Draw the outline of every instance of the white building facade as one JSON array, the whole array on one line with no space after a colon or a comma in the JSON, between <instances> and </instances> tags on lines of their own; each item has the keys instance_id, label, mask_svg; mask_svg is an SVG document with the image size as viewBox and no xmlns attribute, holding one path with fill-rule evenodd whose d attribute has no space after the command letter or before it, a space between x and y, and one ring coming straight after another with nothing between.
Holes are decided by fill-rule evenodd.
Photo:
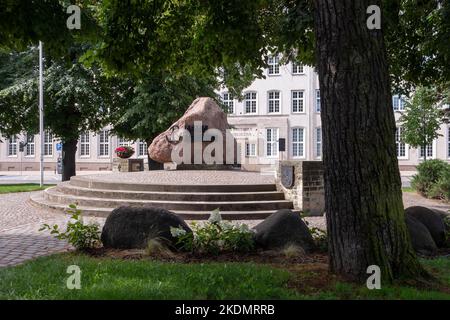
<instances>
[{"instance_id":1,"label":"white building facade","mask_svg":"<svg viewBox=\"0 0 450 320\"><path fill-rule=\"evenodd\" d=\"M320 93L318 76L313 68L290 63L282 65L277 57L269 57L268 61L269 67L265 72L266 79L256 79L243 93L244 100L240 101L234 99L225 89L221 91L222 100L229 109L228 121L233 128L236 139L240 141L243 167L253 171L268 165L272 165L279 159L321 160L322 154L322 134L320 114ZM401 134L401 127L398 123L396 137L397 155L400 169L404 171L414 171L416 165L423 161L424 150L411 148L400 140ZM440 136L433 144L427 147L427 159L434 158L450 161L450 128L449 124L443 124L438 132ZM395 96L392 99L397 124L405 107L405 102L401 97ZM285 139L285 152L277 152L280 139Z\"/></svg>"},{"instance_id":2,"label":"white building facade","mask_svg":"<svg viewBox=\"0 0 450 320\"><path fill-rule=\"evenodd\" d=\"M268 57L269 68L265 71L266 79L256 79L243 93L243 101L236 99L224 89L219 92L221 97L229 112L228 121L232 127L232 131L240 146L241 162L244 169L257 170L274 165L279 159L322 160L322 137L320 113L320 94L318 77L313 68L292 63L281 64L279 57ZM147 159L147 145L142 141L129 141L110 135L108 128L98 132L90 132L80 135L77 153L77 170L111 170L115 147L125 145L131 145L137 151L133 157ZM39 136L23 134L11 137L2 137L0 145L0 171L39 171ZM411 148L400 141L402 127L398 126L396 135L397 153L400 170L413 170L416 165L422 161L425 150ZM450 126L444 123L439 130L440 137L426 150L427 158L435 158L450 161ZM47 131L44 140L44 170L55 171L58 158L61 152L57 150L59 140ZM405 104L401 98L393 96L393 106L397 122L404 110ZM280 139L285 139L285 151L279 152ZM21 141L28 143L22 152L18 148Z\"/></svg>"}]
</instances>

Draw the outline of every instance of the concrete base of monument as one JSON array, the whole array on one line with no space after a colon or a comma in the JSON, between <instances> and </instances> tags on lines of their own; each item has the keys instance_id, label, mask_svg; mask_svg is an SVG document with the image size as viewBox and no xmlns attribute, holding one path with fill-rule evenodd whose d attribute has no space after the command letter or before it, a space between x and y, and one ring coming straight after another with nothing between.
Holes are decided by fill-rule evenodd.
<instances>
[{"instance_id":1,"label":"concrete base of monument","mask_svg":"<svg viewBox=\"0 0 450 320\"><path fill-rule=\"evenodd\" d=\"M106 217L114 209L121 206L152 207L163 208L174 212L185 219L194 220L207 219L214 209L220 209L223 218L229 220L263 219L279 209L293 209L293 202L285 199L284 193L277 190L274 177L261 174L257 172L249 172L237 170L160 170L158 171L130 172L79 176L39 193L34 194L31 199L34 204L63 212L67 210L69 204L75 204L87 215Z\"/></svg>"}]
</instances>

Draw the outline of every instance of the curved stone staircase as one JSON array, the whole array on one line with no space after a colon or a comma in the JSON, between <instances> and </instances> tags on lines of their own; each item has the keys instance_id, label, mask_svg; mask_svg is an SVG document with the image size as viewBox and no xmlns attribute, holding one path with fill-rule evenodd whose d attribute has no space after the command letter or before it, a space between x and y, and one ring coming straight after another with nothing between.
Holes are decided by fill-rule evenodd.
<instances>
[{"instance_id":1,"label":"curved stone staircase","mask_svg":"<svg viewBox=\"0 0 450 320\"><path fill-rule=\"evenodd\" d=\"M185 219L199 220L208 218L212 210L219 208L223 218L231 220L262 219L279 209L293 209L292 201L285 200L283 193L276 190L275 183L256 183L224 184L190 184L185 181L179 184L139 183L127 182L126 175L122 181L111 181L99 179L93 179L88 176L73 177L69 182L65 182L32 196L31 200L37 205L58 210L67 210L69 204L76 204L82 210L85 215L91 215L105 217L115 208L120 206L157 207L173 211Z\"/></svg>"}]
</instances>

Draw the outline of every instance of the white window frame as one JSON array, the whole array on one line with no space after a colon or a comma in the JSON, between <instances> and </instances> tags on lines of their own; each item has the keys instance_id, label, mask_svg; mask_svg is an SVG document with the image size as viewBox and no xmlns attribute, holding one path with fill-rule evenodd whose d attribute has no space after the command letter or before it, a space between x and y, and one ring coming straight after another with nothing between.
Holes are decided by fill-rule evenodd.
<instances>
[{"instance_id":1,"label":"white window frame","mask_svg":"<svg viewBox=\"0 0 450 320\"><path fill-rule=\"evenodd\" d=\"M314 105L316 114L321 112L321 104L320 89L316 89L315 92L315 100Z\"/></svg>"},{"instance_id":2,"label":"white window frame","mask_svg":"<svg viewBox=\"0 0 450 320\"><path fill-rule=\"evenodd\" d=\"M54 147L54 141L53 143L54 138L53 134L48 130L47 129L44 133L44 157L53 157L54 153L53 151Z\"/></svg>"},{"instance_id":3,"label":"white window frame","mask_svg":"<svg viewBox=\"0 0 450 320\"><path fill-rule=\"evenodd\" d=\"M148 154L147 147L148 149L147 143L145 141L139 140L137 144L137 151L138 157L146 157ZM142 153L140 152L143 151Z\"/></svg>"},{"instance_id":4,"label":"white window frame","mask_svg":"<svg viewBox=\"0 0 450 320\"><path fill-rule=\"evenodd\" d=\"M303 90L292 90L291 93L291 112L294 113L305 113L305 91ZM297 111L294 110L294 105L296 101L297 107ZM297 95L295 98L294 95ZM300 106L301 104L301 108L300 110Z\"/></svg>"},{"instance_id":5,"label":"white window frame","mask_svg":"<svg viewBox=\"0 0 450 320\"><path fill-rule=\"evenodd\" d=\"M26 134L25 137L27 145L26 146L24 152L25 150L25 157L26 157L30 158L35 157L35 137L34 135ZM33 138L31 140L31 142L29 138Z\"/></svg>"},{"instance_id":6,"label":"white window frame","mask_svg":"<svg viewBox=\"0 0 450 320\"><path fill-rule=\"evenodd\" d=\"M14 157L14 158L18 156L18 136L16 135L12 135L8 137L7 150L8 157Z\"/></svg>"},{"instance_id":7,"label":"white window frame","mask_svg":"<svg viewBox=\"0 0 450 320\"><path fill-rule=\"evenodd\" d=\"M257 114L258 112L258 95L256 91L248 91L244 93L244 99L243 104L244 110L244 114ZM249 108L250 112L247 112L247 105ZM254 107L255 111L253 113L253 109ZM254 94L254 99L253 97Z\"/></svg>"},{"instance_id":8,"label":"white window frame","mask_svg":"<svg viewBox=\"0 0 450 320\"><path fill-rule=\"evenodd\" d=\"M245 144L245 156L248 158L252 157L256 157L257 155L257 144L254 142L249 142L248 140Z\"/></svg>"},{"instance_id":9,"label":"white window frame","mask_svg":"<svg viewBox=\"0 0 450 320\"><path fill-rule=\"evenodd\" d=\"M302 159L306 158L306 131L304 127L295 127L291 128L291 138L292 136L291 143L291 152L292 158L298 159ZM301 141L297 139L298 137L299 136L294 133L296 132L300 132L296 130L301 130L302 134L302 139ZM301 153L297 154L295 154L294 150L301 150Z\"/></svg>"},{"instance_id":10,"label":"white window frame","mask_svg":"<svg viewBox=\"0 0 450 320\"><path fill-rule=\"evenodd\" d=\"M400 95L393 95L392 98L392 102L393 110L396 111L401 112L405 110L405 107L406 105L404 97Z\"/></svg>"},{"instance_id":11,"label":"white window frame","mask_svg":"<svg viewBox=\"0 0 450 320\"><path fill-rule=\"evenodd\" d=\"M274 128L270 127L272 128L266 128L265 130L266 136L265 134L266 142L266 157L271 158L277 158L279 153L278 149L279 147L279 128ZM269 134L270 131L270 136ZM270 149L270 154L269 152Z\"/></svg>"},{"instance_id":12,"label":"white window frame","mask_svg":"<svg viewBox=\"0 0 450 320\"><path fill-rule=\"evenodd\" d=\"M103 158L110 157L110 139L109 130L101 130L98 134L98 154L99 158ZM107 152L104 154L102 154L102 150L104 153L105 149ZM102 149L103 147L103 151Z\"/></svg>"},{"instance_id":13,"label":"white window frame","mask_svg":"<svg viewBox=\"0 0 450 320\"><path fill-rule=\"evenodd\" d=\"M319 159L323 158L322 157L323 151L323 137L322 128L320 127L316 127L315 130L315 157Z\"/></svg>"},{"instance_id":14,"label":"white window frame","mask_svg":"<svg viewBox=\"0 0 450 320\"><path fill-rule=\"evenodd\" d=\"M132 146L132 141L126 139L121 137L117 137L117 147L126 146Z\"/></svg>"},{"instance_id":15,"label":"white window frame","mask_svg":"<svg viewBox=\"0 0 450 320\"><path fill-rule=\"evenodd\" d=\"M234 104L234 98L232 94L228 92L224 92L222 95L222 102L226 107L227 108L226 111L228 114L233 114L235 113Z\"/></svg>"},{"instance_id":16,"label":"white window frame","mask_svg":"<svg viewBox=\"0 0 450 320\"><path fill-rule=\"evenodd\" d=\"M267 60L268 66L267 74L270 76L275 76L280 75L280 60L279 55L269 55Z\"/></svg>"},{"instance_id":17,"label":"white window frame","mask_svg":"<svg viewBox=\"0 0 450 320\"><path fill-rule=\"evenodd\" d=\"M89 158L91 153L90 152L90 133L88 132L83 132L85 133L81 133L79 139L79 148L80 146L79 154L81 158Z\"/></svg>"},{"instance_id":18,"label":"white window frame","mask_svg":"<svg viewBox=\"0 0 450 320\"><path fill-rule=\"evenodd\" d=\"M267 92L267 113L270 114L280 114L281 112L281 91L275 90L271 90ZM271 107L273 108L273 111L270 111ZM278 107L278 111L276 110Z\"/></svg>"},{"instance_id":19,"label":"white window frame","mask_svg":"<svg viewBox=\"0 0 450 320\"><path fill-rule=\"evenodd\" d=\"M404 159L409 159L409 145L404 142L401 141L401 137L403 128L401 126L397 126L396 129L395 135L396 149L396 153L397 159L406 160ZM404 156L399 155L399 149L402 144L404 147Z\"/></svg>"},{"instance_id":20,"label":"white window frame","mask_svg":"<svg viewBox=\"0 0 450 320\"><path fill-rule=\"evenodd\" d=\"M436 138L431 145L427 145L427 148L432 147L432 156L429 156L427 153L427 159L436 159L436 147L437 143ZM422 154L422 147L420 147L416 150L418 150L418 156L419 160L423 160L424 158Z\"/></svg>"},{"instance_id":21,"label":"white window frame","mask_svg":"<svg viewBox=\"0 0 450 320\"><path fill-rule=\"evenodd\" d=\"M300 75L305 74L304 69L304 65L296 63L297 62L292 62L292 74L295 75Z\"/></svg>"}]
</instances>

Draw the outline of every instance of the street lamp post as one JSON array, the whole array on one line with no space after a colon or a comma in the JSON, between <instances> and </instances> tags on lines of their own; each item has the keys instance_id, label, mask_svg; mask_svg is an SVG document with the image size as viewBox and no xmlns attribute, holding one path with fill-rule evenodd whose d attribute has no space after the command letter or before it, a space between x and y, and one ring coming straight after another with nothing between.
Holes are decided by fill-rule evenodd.
<instances>
[{"instance_id":1,"label":"street lamp post","mask_svg":"<svg viewBox=\"0 0 450 320\"><path fill-rule=\"evenodd\" d=\"M43 52L42 43L43 42L39 41L39 119L40 141L40 186L42 187L44 183L44 112L43 89Z\"/></svg>"}]
</instances>

